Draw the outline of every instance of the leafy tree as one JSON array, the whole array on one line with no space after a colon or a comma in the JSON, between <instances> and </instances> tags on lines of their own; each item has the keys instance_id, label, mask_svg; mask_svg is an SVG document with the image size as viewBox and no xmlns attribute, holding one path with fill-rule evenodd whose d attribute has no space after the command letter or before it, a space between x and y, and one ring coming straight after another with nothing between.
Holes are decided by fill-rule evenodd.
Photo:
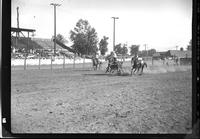
<instances>
[{"instance_id":1,"label":"leafy tree","mask_svg":"<svg viewBox=\"0 0 200 139\"><path fill-rule=\"evenodd\" d=\"M97 33L96 32L94 28L92 28L87 20L80 19L76 24L76 25L73 30L70 31L70 38L73 43L72 47L78 54L82 55L86 54L87 55L92 55L97 53L98 49L97 45L98 41Z\"/></svg>"},{"instance_id":2,"label":"leafy tree","mask_svg":"<svg viewBox=\"0 0 200 139\"><path fill-rule=\"evenodd\" d=\"M139 49L139 45L131 45L130 50L131 48L130 53L132 55L134 55L138 53Z\"/></svg>"},{"instance_id":3,"label":"leafy tree","mask_svg":"<svg viewBox=\"0 0 200 139\"><path fill-rule=\"evenodd\" d=\"M128 51L128 47L127 49L126 45L122 45L124 46L121 48L121 53L122 55L126 55Z\"/></svg>"},{"instance_id":4,"label":"leafy tree","mask_svg":"<svg viewBox=\"0 0 200 139\"><path fill-rule=\"evenodd\" d=\"M128 51L128 47L127 49L126 44L123 45L123 48L121 42L120 44L117 44L114 48L114 50L117 55L121 54L122 55L126 55Z\"/></svg>"},{"instance_id":5,"label":"leafy tree","mask_svg":"<svg viewBox=\"0 0 200 139\"><path fill-rule=\"evenodd\" d=\"M155 49L152 49L148 50L148 56L154 56L152 55L157 52L156 51Z\"/></svg>"},{"instance_id":6,"label":"leafy tree","mask_svg":"<svg viewBox=\"0 0 200 139\"><path fill-rule=\"evenodd\" d=\"M180 49L180 51L183 51L184 50L182 46Z\"/></svg>"},{"instance_id":7,"label":"leafy tree","mask_svg":"<svg viewBox=\"0 0 200 139\"><path fill-rule=\"evenodd\" d=\"M108 42L107 41L109 38L105 36L104 35L102 40L101 38L101 41L99 43L99 50L101 55L105 55L105 54L108 50L107 45L108 47Z\"/></svg>"},{"instance_id":8,"label":"leafy tree","mask_svg":"<svg viewBox=\"0 0 200 139\"><path fill-rule=\"evenodd\" d=\"M120 43L114 46L114 50L117 55L120 54L122 54L122 49L121 45L123 44Z\"/></svg>"},{"instance_id":9,"label":"leafy tree","mask_svg":"<svg viewBox=\"0 0 200 139\"><path fill-rule=\"evenodd\" d=\"M63 35L59 34L57 34L56 39L60 41L61 43L65 43L68 42L64 37ZM52 39L54 39L54 36L52 36Z\"/></svg>"},{"instance_id":10,"label":"leafy tree","mask_svg":"<svg viewBox=\"0 0 200 139\"><path fill-rule=\"evenodd\" d=\"M63 35L59 34L57 34L56 39L63 43L66 43L67 41L64 37Z\"/></svg>"}]
</instances>

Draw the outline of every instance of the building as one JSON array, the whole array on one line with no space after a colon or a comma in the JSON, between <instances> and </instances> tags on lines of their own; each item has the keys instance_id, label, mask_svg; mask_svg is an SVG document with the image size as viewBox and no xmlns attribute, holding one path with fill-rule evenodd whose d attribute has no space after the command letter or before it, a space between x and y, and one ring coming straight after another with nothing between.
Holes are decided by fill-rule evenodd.
<instances>
[{"instance_id":1,"label":"building","mask_svg":"<svg viewBox=\"0 0 200 139\"><path fill-rule=\"evenodd\" d=\"M183 58L192 58L192 51L187 50L187 51L173 50L168 50L166 53L166 57L176 58L174 57Z\"/></svg>"},{"instance_id":2,"label":"building","mask_svg":"<svg viewBox=\"0 0 200 139\"><path fill-rule=\"evenodd\" d=\"M174 59L178 58L180 65L191 65L192 63L192 51L188 50L187 51L173 50L169 50L168 52L167 50L166 56L168 57L172 57L170 58Z\"/></svg>"}]
</instances>

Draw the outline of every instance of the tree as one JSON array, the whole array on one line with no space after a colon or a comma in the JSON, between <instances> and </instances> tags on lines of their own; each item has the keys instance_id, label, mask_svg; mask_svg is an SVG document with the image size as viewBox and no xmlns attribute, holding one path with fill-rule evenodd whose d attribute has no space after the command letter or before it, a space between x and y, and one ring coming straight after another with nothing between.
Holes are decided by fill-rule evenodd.
<instances>
[{"instance_id":1,"label":"tree","mask_svg":"<svg viewBox=\"0 0 200 139\"><path fill-rule=\"evenodd\" d=\"M66 43L67 41L64 37L63 35L59 34L57 34L56 39L63 43Z\"/></svg>"},{"instance_id":2,"label":"tree","mask_svg":"<svg viewBox=\"0 0 200 139\"><path fill-rule=\"evenodd\" d=\"M180 49L180 51L183 51L184 50L182 46Z\"/></svg>"},{"instance_id":3,"label":"tree","mask_svg":"<svg viewBox=\"0 0 200 139\"><path fill-rule=\"evenodd\" d=\"M62 43L64 43L68 42L64 37L63 35L59 34L57 34L56 39ZM54 36L52 36L52 39L54 39Z\"/></svg>"},{"instance_id":4,"label":"tree","mask_svg":"<svg viewBox=\"0 0 200 139\"><path fill-rule=\"evenodd\" d=\"M76 25L73 30L70 31L70 38L73 43L72 47L78 54L82 55L86 54L87 55L92 55L97 53L98 49L97 45L98 41L98 39L96 31L94 28L92 28L87 20L80 19L76 24Z\"/></svg>"},{"instance_id":5,"label":"tree","mask_svg":"<svg viewBox=\"0 0 200 139\"><path fill-rule=\"evenodd\" d=\"M126 44L123 45L123 48L121 42L120 44L117 44L114 48L114 50L117 55L121 54L122 55L126 55L128 51L128 47L127 49Z\"/></svg>"},{"instance_id":6,"label":"tree","mask_svg":"<svg viewBox=\"0 0 200 139\"><path fill-rule=\"evenodd\" d=\"M131 45L130 50L131 48L130 53L132 55L134 55L138 53L139 49L139 45Z\"/></svg>"},{"instance_id":7,"label":"tree","mask_svg":"<svg viewBox=\"0 0 200 139\"><path fill-rule=\"evenodd\" d=\"M121 45L123 44L120 43L114 46L114 50L117 55L120 54L122 54L122 49Z\"/></svg>"},{"instance_id":8,"label":"tree","mask_svg":"<svg viewBox=\"0 0 200 139\"><path fill-rule=\"evenodd\" d=\"M148 56L154 56L152 55L157 52L156 51L155 49L152 49L148 50Z\"/></svg>"},{"instance_id":9,"label":"tree","mask_svg":"<svg viewBox=\"0 0 200 139\"><path fill-rule=\"evenodd\" d=\"M121 48L121 53L122 55L126 55L128 51L128 47L127 49L126 45L122 45L124 46Z\"/></svg>"},{"instance_id":10,"label":"tree","mask_svg":"<svg viewBox=\"0 0 200 139\"><path fill-rule=\"evenodd\" d=\"M108 50L107 45L108 47L108 42L107 41L109 38L105 36L103 36L103 37L99 43L99 50L101 55L105 55L105 54Z\"/></svg>"}]
</instances>

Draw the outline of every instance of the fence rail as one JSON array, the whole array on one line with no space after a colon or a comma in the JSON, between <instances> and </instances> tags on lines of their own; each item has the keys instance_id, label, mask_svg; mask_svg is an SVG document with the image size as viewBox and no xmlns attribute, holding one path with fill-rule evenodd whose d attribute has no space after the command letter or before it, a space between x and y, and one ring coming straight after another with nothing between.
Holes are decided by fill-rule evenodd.
<instances>
[{"instance_id":1,"label":"fence rail","mask_svg":"<svg viewBox=\"0 0 200 139\"><path fill-rule=\"evenodd\" d=\"M26 57L19 59L11 59L11 66L14 70L17 67L19 69L23 67L24 70L31 67L35 69L41 69L43 67L50 67L48 68L52 69L57 66L62 66L63 69L69 66L70 67L75 68L76 66L76 64L82 65L82 69L83 68L87 65L90 65L90 67L92 66L92 62L91 59L82 58L78 57L70 58L72 59L68 58L67 59L64 55L62 58L55 58L52 56L49 58L41 58L41 57L34 59L26 58Z\"/></svg>"},{"instance_id":2,"label":"fence rail","mask_svg":"<svg viewBox=\"0 0 200 139\"><path fill-rule=\"evenodd\" d=\"M22 59L11 59L11 68L14 69L25 69L23 70L30 69L51 69L51 70L55 68L55 69L60 68L62 69L69 68L73 69L78 68L82 68L84 69L93 68L92 60L84 57L82 58L78 57L70 58L64 56L59 58L54 58L53 56L49 58L48 59L40 57L33 59L26 58L26 57ZM146 64L154 66L159 65L175 65L175 64L174 60L155 60L151 58L147 57L149 58L142 58L148 63ZM122 61L125 63L122 65L126 66L130 66L130 64L131 58L124 58L118 57L117 59L118 61ZM191 59L187 60L184 59L184 60L181 59L178 64L181 65L185 64L189 64L191 63ZM107 61L106 63L105 59L100 59L100 60L103 64L102 68L103 67L104 69L107 65Z\"/></svg>"}]
</instances>

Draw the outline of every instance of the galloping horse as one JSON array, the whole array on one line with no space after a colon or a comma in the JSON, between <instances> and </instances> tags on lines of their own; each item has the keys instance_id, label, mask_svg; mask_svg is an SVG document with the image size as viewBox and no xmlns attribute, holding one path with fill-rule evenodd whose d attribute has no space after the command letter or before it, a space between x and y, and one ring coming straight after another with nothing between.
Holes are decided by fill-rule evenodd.
<instances>
[{"instance_id":1,"label":"galloping horse","mask_svg":"<svg viewBox=\"0 0 200 139\"><path fill-rule=\"evenodd\" d=\"M108 59L108 65L106 69L106 73L108 72L112 73L111 72L113 73L116 69L117 71L117 72L121 73L122 70L123 72L122 66L123 62L117 61L116 58L112 57L106 57L105 60L107 61Z\"/></svg>"},{"instance_id":2,"label":"galloping horse","mask_svg":"<svg viewBox=\"0 0 200 139\"><path fill-rule=\"evenodd\" d=\"M108 59L108 65L106 69L106 74L109 70L110 72L110 66L114 61L114 59L110 57L106 57L105 60L107 61Z\"/></svg>"},{"instance_id":3,"label":"galloping horse","mask_svg":"<svg viewBox=\"0 0 200 139\"><path fill-rule=\"evenodd\" d=\"M147 67L147 63L143 61L143 60L138 58L138 61L136 58L133 65L131 60L132 67L131 72L131 76L133 72L134 72L134 74L137 69L137 73L141 68L141 71L139 75L142 75L144 66ZM134 68L136 70L133 71Z\"/></svg>"},{"instance_id":4,"label":"galloping horse","mask_svg":"<svg viewBox=\"0 0 200 139\"><path fill-rule=\"evenodd\" d=\"M110 64L110 67L109 65L110 71L108 72L113 73L116 69L118 73L121 73L123 71L122 66L123 62L118 61L114 64ZM106 70L106 72L107 72L107 71Z\"/></svg>"}]
</instances>

